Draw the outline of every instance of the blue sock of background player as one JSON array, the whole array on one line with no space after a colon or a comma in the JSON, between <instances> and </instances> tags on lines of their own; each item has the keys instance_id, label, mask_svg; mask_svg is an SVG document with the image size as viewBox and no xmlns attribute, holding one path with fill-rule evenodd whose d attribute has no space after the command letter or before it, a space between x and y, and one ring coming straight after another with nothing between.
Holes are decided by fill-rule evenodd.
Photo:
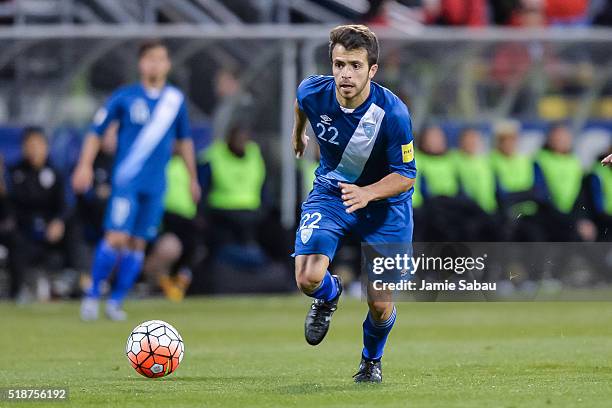
<instances>
[{"instance_id":1,"label":"blue sock of background player","mask_svg":"<svg viewBox=\"0 0 612 408\"><path fill-rule=\"evenodd\" d=\"M95 253L92 268L92 285L87 294L88 297L96 299L100 298L100 286L101 282L107 279L111 273L118 261L121 253L116 249L109 245L105 239L102 239L98 245Z\"/></svg>"},{"instance_id":2,"label":"blue sock of background player","mask_svg":"<svg viewBox=\"0 0 612 408\"><path fill-rule=\"evenodd\" d=\"M318 299L322 299L326 301L331 301L337 296L338 292L337 280L333 278L329 271L326 271L325 276L320 285L315 291L306 295Z\"/></svg>"},{"instance_id":3,"label":"blue sock of background player","mask_svg":"<svg viewBox=\"0 0 612 408\"><path fill-rule=\"evenodd\" d=\"M123 252L119 265L117 276L110 297L110 301L121 304L133 286L141 271L144 258L144 252L137 250L129 250Z\"/></svg>"},{"instance_id":4,"label":"blue sock of background player","mask_svg":"<svg viewBox=\"0 0 612 408\"><path fill-rule=\"evenodd\" d=\"M387 338L396 320L396 310L395 306L389 318L383 321L377 321L373 319L369 311L363 324L363 339L364 347L362 353L364 358L376 361L381 359Z\"/></svg>"}]
</instances>

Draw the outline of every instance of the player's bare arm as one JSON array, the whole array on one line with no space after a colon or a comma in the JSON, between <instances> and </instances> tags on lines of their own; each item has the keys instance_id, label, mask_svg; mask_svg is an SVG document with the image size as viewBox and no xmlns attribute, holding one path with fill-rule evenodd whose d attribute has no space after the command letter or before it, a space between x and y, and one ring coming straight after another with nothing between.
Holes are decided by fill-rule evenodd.
<instances>
[{"instance_id":1,"label":"player's bare arm","mask_svg":"<svg viewBox=\"0 0 612 408\"><path fill-rule=\"evenodd\" d=\"M347 207L346 212L351 213L359 209L366 207L369 202L383 199L393 197L410 190L414 184L415 180L403 176L397 173L392 173L375 183L361 187L353 184L339 183L341 190L343 203Z\"/></svg>"},{"instance_id":2,"label":"player's bare arm","mask_svg":"<svg viewBox=\"0 0 612 408\"><path fill-rule=\"evenodd\" d=\"M190 185L191 193L193 201L197 203L200 199L201 195L201 189L197 177L197 173L195 159L195 153L192 139L188 138L176 141L176 146L178 153L184 161L188 170L190 177Z\"/></svg>"},{"instance_id":3,"label":"player's bare arm","mask_svg":"<svg viewBox=\"0 0 612 408\"><path fill-rule=\"evenodd\" d=\"M309 137L305 133L307 122L307 117L305 113L299 108L297 99L295 103L294 114L294 125L292 138L293 142L294 153L296 156L296 158L301 158L305 151L308 143Z\"/></svg>"},{"instance_id":4,"label":"player's bare arm","mask_svg":"<svg viewBox=\"0 0 612 408\"><path fill-rule=\"evenodd\" d=\"M93 180L93 163L100 149L101 143L100 139L95 133L88 133L85 139L80 156L79 161L72 176L72 185L75 192L80 193L84 193L91 187Z\"/></svg>"},{"instance_id":5,"label":"player's bare arm","mask_svg":"<svg viewBox=\"0 0 612 408\"><path fill-rule=\"evenodd\" d=\"M607 166L612 166L612 154L610 154L601 161L602 165Z\"/></svg>"}]
</instances>

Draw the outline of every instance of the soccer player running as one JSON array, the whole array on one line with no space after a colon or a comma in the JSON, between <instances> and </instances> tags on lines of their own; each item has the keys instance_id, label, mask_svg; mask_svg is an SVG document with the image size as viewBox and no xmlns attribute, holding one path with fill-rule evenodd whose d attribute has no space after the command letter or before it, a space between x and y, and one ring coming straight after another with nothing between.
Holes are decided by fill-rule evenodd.
<instances>
[{"instance_id":1,"label":"soccer player running","mask_svg":"<svg viewBox=\"0 0 612 408\"><path fill-rule=\"evenodd\" d=\"M412 239L412 188L416 177L411 121L407 107L391 91L371 81L378 69L378 41L376 35L364 25L343 25L330 32L329 53L332 65L333 76L310 76L301 83L297 91L293 137L294 152L298 158L303 155L309 139L305 134L306 122L310 121L322 153L313 189L304 203L295 242L295 274L297 284L301 291L314 299L306 317L305 326L306 341L313 346L319 344L325 337L342 291L341 281L327 270L342 237L349 232L357 234L363 242L370 244L410 243ZM363 324L363 351L358 373L353 377L356 382L382 382L381 359L386 341L396 319L396 310L390 296L368 296L369 311Z\"/></svg>"},{"instance_id":2,"label":"soccer player running","mask_svg":"<svg viewBox=\"0 0 612 408\"><path fill-rule=\"evenodd\" d=\"M118 144L112 176L112 192L107 206L104 224L105 235L95 250L92 268L92 286L86 293L81 304L81 319L86 320L97 320L99 311L100 285L116 269L114 284L105 309L107 317L113 320L125 320L127 316L122 309L122 303L140 273L143 261L146 243L156 236L163 210L163 199L165 188L165 167L171 156L174 144L187 165L191 178L191 191L193 200L198 202L201 190L197 181L194 150L184 94L166 82L171 66L168 50L164 44L158 41L150 41L141 45L139 52L139 63L140 83L129 85L118 89L95 115L90 133L86 137L79 161L73 175L72 184L76 193L84 193L91 187L93 178L93 162L100 148L102 135L113 122L118 122Z\"/></svg>"}]
</instances>

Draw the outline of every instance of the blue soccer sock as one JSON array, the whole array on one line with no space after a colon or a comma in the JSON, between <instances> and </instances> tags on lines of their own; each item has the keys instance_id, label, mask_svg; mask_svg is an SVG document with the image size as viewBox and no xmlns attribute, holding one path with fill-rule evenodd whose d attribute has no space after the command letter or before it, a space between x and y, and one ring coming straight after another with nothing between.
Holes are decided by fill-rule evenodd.
<instances>
[{"instance_id":1,"label":"blue soccer sock","mask_svg":"<svg viewBox=\"0 0 612 408\"><path fill-rule=\"evenodd\" d=\"M322 299L326 301L330 301L336 297L339 289L336 280L332 276L329 271L326 271L325 277L318 288L312 293L306 295L318 299Z\"/></svg>"},{"instance_id":2,"label":"blue soccer sock","mask_svg":"<svg viewBox=\"0 0 612 408\"><path fill-rule=\"evenodd\" d=\"M110 298L111 301L121 304L133 286L140 273L142 267L144 256L144 252L131 250L123 252L114 286Z\"/></svg>"},{"instance_id":3,"label":"blue soccer sock","mask_svg":"<svg viewBox=\"0 0 612 408\"><path fill-rule=\"evenodd\" d=\"M102 239L96 249L92 266L92 286L86 294L89 297L96 299L100 297L100 284L109 277L119 258L119 251L116 249L110 246L106 240Z\"/></svg>"},{"instance_id":4,"label":"blue soccer sock","mask_svg":"<svg viewBox=\"0 0 612 408\"><path fill-rule=\"evenodd\" d=\"M374 321L369 311L363 324L363 340L364 346L362 354L364 358L371 360L380 360L383 354L385 344L388 336L396 320L396 310L394 306L391 316L386 321Z\"/></svg>"}]
</instances>

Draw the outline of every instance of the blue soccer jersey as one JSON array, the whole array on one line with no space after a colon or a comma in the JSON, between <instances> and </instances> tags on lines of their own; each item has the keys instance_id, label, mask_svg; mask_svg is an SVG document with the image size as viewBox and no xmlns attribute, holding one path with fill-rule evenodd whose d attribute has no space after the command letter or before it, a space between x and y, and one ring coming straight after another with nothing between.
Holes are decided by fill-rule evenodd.
<instances>
[{"instance_id":1,"label":"blue soccer jersey","mask_svg":"<svg viewBox=\"0 0 612 408\"><path fill-rule=\"evenodd\" d=\"M295 255L323 254L332 260L342 238L349 233L355 233L363 242L373 244L409 244L412 240L412 212L411 201L412 189L395 197L369 203L366 207L348 214L340 196L339 182L351 183L360 186L372 184L394 172L411 179L416 178L411 122L407 108L393 93L372 81L370 95L362 105L352 110L341 107L336 99L334 78L330 76L312 76L305 79L298 88L297 97L299 108L306 113L320 145L321 157L313 189L303 206L295 242Z\"/></svg>"},{"instance_id":2,"label":"blue soccer jersey","mask_svg":"<svg viewBox=\"0 0 612 408\"><path fill-rule=\"evenodd\" d=\"M173 86L165 86L161 91L153 92L146 90L140 83L118 89L95 115L91 130L101 137L112 122L119 122L118 143L112 179L113 188L118 188L147 193L163 193L165 186L165 167L171 156L174 140L190 137L190 128L184 94Z\"/></svg>"},{"instance_id":3,"label":"blue soccer jersey","mask_svg":"<svg viewBox=\"0 0 612 408\"><path fill-rule=\"evenodd\" d=\"M316 171L315 185L324 186L339 195L338 182L345 182L362 186L374 183L391 173L397 173L408 178L416 178L411 120L408 110L404 103L387 89L371 81L371 93L362 105L352 110L341 107L336 98L334 78L330 76L310 76L301 83L297 92L297 100L300 109L305 112L317 137L321 153L320 164ZM388 202L408 201L412 194L412 189L398 196L387 199Z\"/></svg>"},{"instance_id":4,"label":"blue soccer jersey","mask_svg":"<svg viewBox=\"0 0 612 408\"><path fill-rule=\"evenodd\" d=\"M107 209L104 224L105 231L118 231L147 240L153 239L156 235L163 212L163 197L166 182L165 169L171 155L175 139L182 139L190 137L190 128L184 95L173 86L165 86L161 91L155 92L148 91L140 84L122 87L112 95L104 106L96 114L91 130L101 137L112 122L119 122L118 143L112 179L112 192Z\"/></svg>"}]
</instances>

